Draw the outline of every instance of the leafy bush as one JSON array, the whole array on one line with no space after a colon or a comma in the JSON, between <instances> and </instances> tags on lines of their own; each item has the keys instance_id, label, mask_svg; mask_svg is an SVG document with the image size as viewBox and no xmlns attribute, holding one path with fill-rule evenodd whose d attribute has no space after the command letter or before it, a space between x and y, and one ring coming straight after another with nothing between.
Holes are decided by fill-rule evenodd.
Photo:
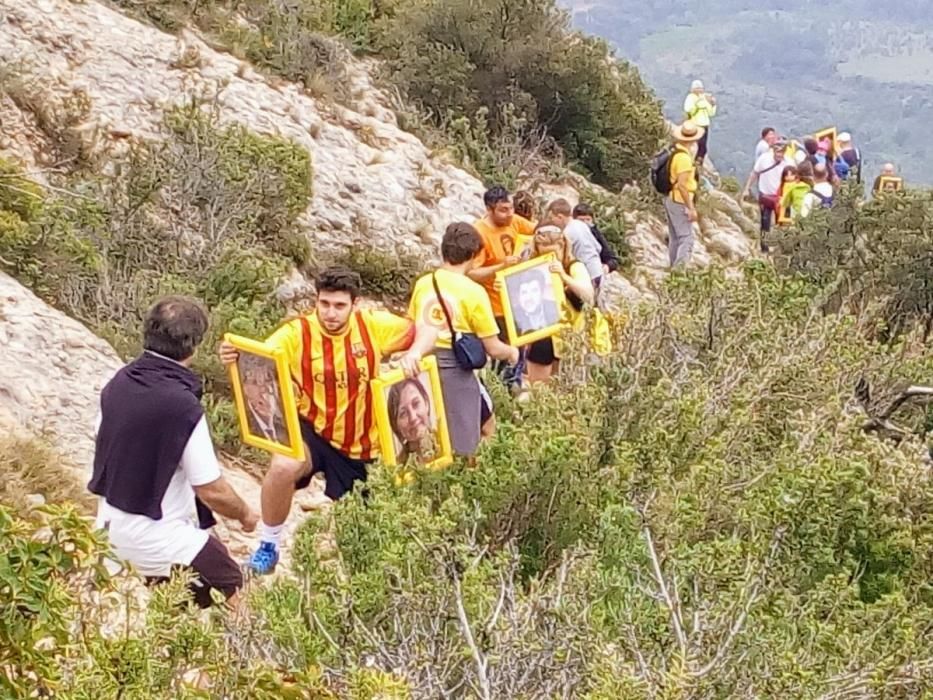
<instances>
[{"instance_id":1,"label":"leafy bush","mask_svg":"<svg viewBox=\"0 0 933 700\"><path fill-rule=\"evenodd\" d=\"M871 316L821 316L819 288L753 263L742 280L728 281L716 271L673 278L656 307L641 309L621 329L620 356L581 382L581 368L572 360L556 386L537 392L531 404L515 405L497 390L500 431L482 450L477 465L424 475L404 490L396 487L390 474L375 470L366 500L357 495L337 503L332 516L309 519L294 548L297 581L262 591L256 601L278 646L294 668L318 662L332 681L367 666L406 682L413 698L463 692L480 697L664 697L807 697L851 693L916 693L933 679L933 651L926 621L933 612L930 495L923 487L929 470L917 441L896 449L864 433L849 396L860 375L885 383L920 381L933 372L930 356L874 343ZM892 357L898 356L897 377L890 377Z\"/></svg>"},{"instance_id":2,"label":"leafy bush","mask_svg":"<svg viewBox=\"0 0 933 700\"><path fill-rule=\"evenodd\" d=\"M116 166L116 177L73 177L59 183L66 194L48 194L27 212L28 220L18 214L35 197L1 198L0 224L3 228L0 257L13 273L52 303L106 337L125 358L139 352L141 319L154 297L174 293L198 296L207 304L211 317L211 328L196 360L196 369L205 374L207 391L227 392L226 376L214 354L222 332L230 331L260 337L272 330L285 313L274 292L290 266L307 262L310 246L294 221L306 207L312 181L309 152L284 138L255 135L239 125L217 126L216 117L192 104L166 114L165 140L141 146Z\"/></svg>"},{"instance_id":3,"label":"leafy bush","mask_svg":"<svg viewBox=\"0 0 933 700\"><path fill-rule=\"evenodd\" d=\"M360 242L333 257L333 264L345 266L360 274L364 295L382 300L394 307L407 309L407 302L416 280L427 268L427 261L416 255L397 253L387 253Z\"/></svg>"},{"instance_id":4,"label":"leafy bush","mask_svg":"<svg viewBox=\"0 0 933 700\"><path fill-rule=\"evenodd\" d=\"M933 329L933 194L926 191L910 191L877 198L862 205L856 189L851 188L839 196L833 209L801 221L798 228L790 230L779 242L784 255L780 262L789 270L802 273L817 283L832 288L834 303L844 296L858 308L870 303L884 303L885 309L882 320L886 327L885 337L895 338L918 322L924 324L926 338Z\"/></svg>"},{"instance_id":5,"label":"leafy bush","mask_svg":"<svg viewBox=\"0 0 933 700\"><path fill-rule=\"evenodd\" d=\"M492 135L510 126L511 114L502 110L502 105L511 105L515 115L527 123L526 137L531 137L540 127L561 146L570 162L592 176L596 182L616 187L627 181L643 179L647 163L665 133L659 105L634 68L613 58L604 42L572 32L567 15L558 9L552 0L533 0L518 4L501 0L411 0L400 4L392 18L383 22L384 34L380 45L392 79L407 96L431 112L438 124L474 115L484 107Z\"/></svg>"}]
</instances>

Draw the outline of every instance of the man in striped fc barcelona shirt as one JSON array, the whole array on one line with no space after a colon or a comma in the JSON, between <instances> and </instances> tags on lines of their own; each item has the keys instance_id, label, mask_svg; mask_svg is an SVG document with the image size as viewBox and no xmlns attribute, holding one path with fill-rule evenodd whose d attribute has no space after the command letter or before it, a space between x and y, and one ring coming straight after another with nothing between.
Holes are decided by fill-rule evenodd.
<instances>
[{"instance_id":1,"label":"man in striped fc barcelona shirt","mask_svg":"<svg viewBox=\"0 0 933 700\"><path fill-rule=\"evenodd\" d=\"M290 509L295 490L306 487L315 473L323 472L326 483L325 494L334 501L351 490L356 481L366 481L366 466L378 456L378 438L370 382L378 374L381 361L394 353L405 351L399 363L408 376L419 373L419 360L433 349L437 335L436 329L384 311L357 309L361 283L358 274L346 268L332 268L323 272L316 281L317 299L314 313L286 322L265 341L283 351L288 360L293 381L298 387L298 408L302 435L306 450L306 459L301 461L275 454L263 482L261 495L262 517L259 548L252 555L249 566L257 574L269 573L276 567L282 528ZM225 342L220 349L221 359L226 365L237 361L237 350Z\"/></svg>"}]
</instances>

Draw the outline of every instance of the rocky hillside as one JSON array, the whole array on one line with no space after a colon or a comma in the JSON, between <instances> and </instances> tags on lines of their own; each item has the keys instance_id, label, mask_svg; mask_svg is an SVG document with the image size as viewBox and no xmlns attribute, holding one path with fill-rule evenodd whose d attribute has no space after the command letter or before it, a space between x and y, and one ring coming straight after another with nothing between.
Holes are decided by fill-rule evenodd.
<instances>
[{"instance_id":1,"label":"rocky hillside","mask_svg":"<svg viewBox=\"0 0 933 700\"><path fill-rule=\"evenodd\" d=\"M39 78L48 98L85 95L89 105L88 119L72 128L88 149L104 153L125 148L128 141L156 137L165 110L193 96L213 99L222 121L236 121L257 132L285 136L311 151L314 169L313 195L301 223L316 249L366 243L402 254L417 250L434 255L442 228L452 219L471 219L482 213L483 183L399 128L387 95L373 84L369 66L346 55L349 105L317 98L297 85L261 75L245 62L212 47L190 30L173 36L125 16L101 3L44 0L28 3L1 0L4 17L0 30L0 56L7 67L20 66ZM47 164L47 147L34 113L35 106L25 106L5 97L0 105L0 119L4 126L0 154L13 154L35 172ZM733 261L749 256L750 248L742 232L750 226L727 201L705 226L697 257L702 265L719 258ZM665 228L655 215L626 212L637 269L631 280L643 293L667 262L663 251ZM546 183L536 186L545 197L553 189ZM572 183L560 189L575 199Z\"/></svg>"},{"instance_id":2,"label":"rocky hillside","mask_svg":"<svg viewBox=\"0 0 933 700\"><path fill-rule=\"evenodd\" d=\"M5 82L18 73L30 75L35 89L28 97L11 90L2 91L0 156L20 162L32 179L47 185L47 170L56 157L42 103L80 98L86 109L81 121L66 125L67 136L106 173L110 161L134 143L158 138L166 111L195 97L211 101L222 123L238 123L255 132L289 138L310 152L313 165L312 197L298 223L310 240L313 253L367 245L396 256L436 256L439 236L448 221L481 216L483 183L400 128L388 95L374 85L370 65L345 55L350 84L348 105L318 97L292 83L262 75L245 62L209 44L191 30L172 36L95 1L41 0L27 3L1 0L0 49ZM54 311L11 278L2 277L3 344L6 351L0 366L0 420L50 438L79 472L89 460L95 395L120 360L110 347L79 324ZM631 271L611 281L618 300L647 296L666 268L665 226L653 212L633 210L623 212L635 263ZM744 233L751 225L728 196L715 192L710 195L696 257L700 264L737 262L749 256L752 247ZM542 198L558 195L576 199L585 182L570 176L562 182L528 182Z\"/></svg>"}]
</instances>

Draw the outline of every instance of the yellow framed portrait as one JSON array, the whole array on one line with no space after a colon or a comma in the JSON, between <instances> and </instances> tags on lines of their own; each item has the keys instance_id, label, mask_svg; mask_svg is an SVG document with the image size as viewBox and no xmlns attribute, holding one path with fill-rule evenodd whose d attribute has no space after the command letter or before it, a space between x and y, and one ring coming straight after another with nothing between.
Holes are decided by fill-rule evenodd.
<instances>
[{"instance_id":1,"label":"yellow framed portrait","mask_svg":"<svg viewBox=\"0 0 933 700\"><path fill-rule=\"evenodd\" d=\"M238 349L239 355L237 362L229 365L229 369L242 439L245 444L296 459L304 459L304 451L293 384L285 355L262 342L228 333L223 339Z\"/></svg>"},{"instance_id":2,"label":"yellow framed portrait","mask_svg":"<svg viewBox=\"0 0 933 700\"><path fill-rule=\"evenodd\" d=\"M793 217L791 216L789 207L783 207L779 205L775 211L776 218L775 220L777 225L781 226L788 225L793 223Z\"/></svg>"},{"instance_id":3,"label":"yellow framed portrait","mask_svg":"<svg viewBox=\"0 0 933 700\"><path fill-rule=\"evenodd\" d=\"M835 126L831 126L816 132L815 131L814 137L818 142L827 137L830 139L831 146L829 154L831 157L835 158L838 153L837 134L837 129Z\"/></svg>"},{"instance_id":4,"label":"yellow framed portrait","mask_svg":"<svg viewBox=\"0 0 933 700\"><path fill-rule=\"evenodd\" d=\"M900 192L903 188L903 178L896 176L880 176L877 191L883 194Z\"/></svg>"},{"instance_id":5,"label":"yellow framed portrait","mask_svg":"<svg viewBox=\"0 0 933 700\"><path fill-rule=\"evenodd\" d=\"M558 275L550 271L550 266L557 260L553 253L548 253L495 273L501 297L509 344L520 347L555 334L562 329L561 314L565 298L563 283Z\"/></svg>"},{"instance_id":6,"label":"yellow framed portrait","mask_svg":"<svg viewBox=\"0 0 933 700\"><path fill-rule=\"evenodd\" d=\"M392 370L375 378L372 383L375 416L379 435L382 460L385 465L407 467L413 464L418 468L435 470L445 468L453 462L453 457L436 357L430 356L421 360L419 374L408 379L401 369Z\"/></svg>"}]
</instances>

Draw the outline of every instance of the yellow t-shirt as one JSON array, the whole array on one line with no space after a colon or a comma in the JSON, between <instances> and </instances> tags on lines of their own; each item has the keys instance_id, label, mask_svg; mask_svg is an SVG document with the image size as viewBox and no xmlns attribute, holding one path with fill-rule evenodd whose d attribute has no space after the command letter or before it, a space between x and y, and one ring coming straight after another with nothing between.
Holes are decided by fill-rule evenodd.
<instances>
[{"instance_id":1,"label":"yellow t-shirt","mask_svg":"<svg viewBox=\"0 0 933 700\"><path fill-rule=\"evenodd\" d=\"M580 332L585 330L586 322L585 312L576 310L566 296L561 313L561 322L574 332ZM584 265L578 261L574 261L567 272L575 282L586 285L591 284L591 279ZM564 335L560 333L554 337L554 350L557 357L562 357L566 341L560 336Z\"/></svg>"},{"instance_id":2,"label":"yellow t-shirt","mask_svg":"<svg viewBox=\"0 0 933 700\"><path fill-rule=\"evenodd\" d=\"M675 147L671 162L670 170L671 184L674 185L682 173L689 172L690 176L687 180L687 190L692 193L696 192L698 186L696 178L696 169L693 157L685 148L678 144ZM679 192L676 188L672 188L670 195L672 201L682 204L686 204Z\"/></svg>"},{"instance_id":3,"label":"yellow t-shirt","mask_svg":"<svg viewBox=\"0 0 933 700\"><path fill-rule=\"evenodd\" d=\"M483 241L483 255L480 266L489 266L501 263L506 257L519 255L522 249L534 234L535 224L518 215L514 215L510 225L505 227L494 226L487 218L477 220L474 224ZM482 283L488 295L495 316L502 316L504 312L500 296L494 287L496 277L492 277Z\"/></svg>"},{"instance_id":4,"label":"yellow t-shirt","mask_svg":"<svg viewBox=\"0 0 933 700\"><path fill-rule=\"evenodd\" d=\"M354 311L344 332L338 335L330 335L320 324L315 313L286 322L265 341L285 353L293 380L299 389L297 398L299 415L310 423L317 434L346 456L356 459L369 460L378 454L378 439L370 381L377 376L382 358L396 352L408 349L415 337L415 325L411 320L378 310Z\"/></svg>"},{"instance_id":5,"label":"yellow t-shirt","mask_svg":"<svg viewBox=\"0 0 933 700\"><path fill-rule=\"evenodd\" d=\"M462 333L472 333L481 338L496 336L498 331L490 301L483 287L466 276L439 268L435 273L429 273L419 278L414 287L409 308L409 317L438 329L437 347L451 349L451 336L447 322L437 297L431 277L436 274L437 284L455 330Z\"/></svg>"}]
</instances>

